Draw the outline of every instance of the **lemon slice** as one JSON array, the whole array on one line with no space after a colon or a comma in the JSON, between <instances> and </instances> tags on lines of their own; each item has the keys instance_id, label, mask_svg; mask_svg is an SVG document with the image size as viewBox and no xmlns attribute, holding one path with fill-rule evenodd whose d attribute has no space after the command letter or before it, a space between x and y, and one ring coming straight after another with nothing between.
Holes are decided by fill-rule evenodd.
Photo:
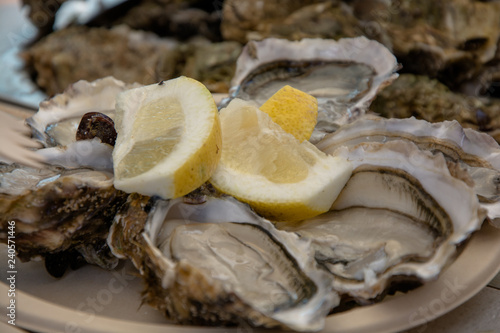
<instances>
[{"instance_id":1,"label":"lemon slice","mask_svg":"<svg viewBox=\"0 0 500 333\"><path fill-rule=\"evenodd\" d=\"M268 114L274 122L281 126L285 131L295 136L299 141L308 140L311 136L317 122L318 108L318 104L315 97L293 87L286 85L267 100L259 109Z\"/></svg>"},{"instance_id":2,"label":"lemon slice","mask_svg":"<svg viewBox=\"0 0 500 333\"><path fill-rule=\"evenodd\" d=\"M203 184L213 173L220 158L221 140L220 123L216 105L211 94L204 85L197 81L186 77L179 78L122 92L117 98L115 127L117 131L117 139L113 154L114 171L115 177L114 182L115 188L128 192L134 192L151 196L156 195L168 199L185 195Z\"/></svg>"},{"instance_id":3,"label":"lemon slice","mask_svg":"<svg viewBox=\"0 0 500 333\"><path fill-rule=\"evenodd\" d=\"M217 168L210 181L218 190L249 204L256 212L269 219L277 221L297 221L315 216L328 210L351 175L352 169L350 162L342 158L326 155L308 141L299 142L294 136L286 132L267 115L250 102L234 99L220 114L223 141L222 156Z\"/></svg>"}]
</instances>

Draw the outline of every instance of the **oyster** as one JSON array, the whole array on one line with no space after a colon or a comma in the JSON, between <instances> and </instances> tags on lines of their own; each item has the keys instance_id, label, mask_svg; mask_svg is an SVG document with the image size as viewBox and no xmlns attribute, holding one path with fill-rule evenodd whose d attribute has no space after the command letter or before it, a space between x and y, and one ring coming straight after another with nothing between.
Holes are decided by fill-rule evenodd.
<instances>
[{"instance_id":1,"label":"oyster","mask_svg":"<svg viewBox=\"0 0 500 333\"><path fill-rule=\"evenodd\" d=\"M67 169L79 168L83 167L112 172L113 170L113 166L112 155L113 147L107 144L102 143L101 139L95 138L91 140L82 140L73 142L66 146L60 147L50 147L37 150L37 154L42 156L47 164L63 167Z\"/></svg>"},{"instance_id":2,"label":"oyster","mask_svg":"<svg viewBox=\"0 0 500 333\"><path fill-rule=\"evenodd\" d=\"M431 123L413 118L403 119L389 119L374 117L366 117L343 127L317 144L318 148L330 154L340 147L352 147L363 142L386 142L396 140L403 140L416 143L421 149L444 153L446 159L457 163L468 172L474 183L474 189L482 205L488 212L488 216L494 225L500 225L500 147L494 139L486 134L469 129L463 129L457 121L446 121L439 123Z\"/></svg>"},{"instance_id":3,"label":"oyster","mask_svg":"<svg viewBox=\"0 0 500 333\"><path fill-rule=\"evenodd\" d=\"M484 218L474 191L461 179L453 177L443 156L421 151L415 144L402 141L384 143L361 144L350 149L341 148L335 152L349 159L354 165L353 174L329 212L299 224L279 223L278 228L296 233L302 237L311 240L316 260L334 276L333 288L347 299L352 298L359 303L366 304L381 298L396 283L422 283L435 279L457 254L457 247L465 241L472 232L479 229Z\"/></svg>"},{"instance_id":4,"label":"oyster","mask_svg":"<svg viewBox=\"0 0 500 333\"><path fill-rule=\"evenodd\" d=\"M117 217L111 229L108 242L115 255L131 259L142 274L147 285L144 295L145 301L159 309L170 319L177 323L213 325L245 325L288 328L303 331L319 330L323 327L325 315L338 303L338 297L331 289L331 280L328 274L316 268L308 242L298 239L297 235L275 229L270 222L257 216L245 205L231 198L206 197L203 203L193 204L180 199L169 201L156 201L151 206L151 198L136 196Z\"/></svg>"},{"instance_id":5,"label":"oyster","mask_svg":"<svg viewBox=\"0 0 500 333\"><path fill-rule=\"evenodd\" d=\"M117 134L115 129L113 120L104 114L97 112L89 112L83 116L77 129L75 137L77 141L69 143L67 146L59 146L46 148L38 150L37 153L43 157L46 163L61 166L68 169L72 168L87 167L97 170L113 171L113 166L112 153Z\"/></svg>"},{"instance_id":6,"label":"oyster","mask_svg":"<svg viewBox=\"0 0 500 333\"><path fill-rule=\"evenodd\" d=\"M398 75L394 73L398 65L395 57L382 45L375 41L361 37L341 40L304 39L296 42L272 38L257 42L248 42L237 61L236 73L231 83L230 97L253 101L260 105L286 84L315 96L318 100L318 123L311 138L312 143L319 141L325 134L333 131L346 122L365 112L371 101L379 90L393 81Z\"/></svg>"},{"instance_id":7,"label":"oyster","mask_svg":"<svg viewBox=\"0 0 500 333\"><path fill-rule=\"evenodd\" d=\"M370 1L341 1L307 0L294 1L293 5L283 1L274 1L262 3L249 0L225 0L221 30L225 40L237 40L243 43L273 37L294 40L305 38L339 38L363 36L379 41L391 50L402 64L404 72L436 77L448 86L455 89L470 78L498 53L498 41L500 37L500 5L497 1L449 0L426 0L417 2L376 0Z\"/></svg>"},{"instance_id":8,"label":"oyster","mask_svg":"<svg viewBox=\"0 0 500 333\"><path fill-rule=\"evenodd\" d=\"M113 118L116 95L123 91L139 86L138 84L128 85L112 77L107 77L91 82L81 80L71 85L61 94L57 95L50 99L40 103L40 107L37 113L26 120L32 129L34 137L48 147L55 146L66 146L76 141L76 133L83 115L89 112L102 112Z\"/></svg>"},{"instance_id":9,"label":"oyster","mask_svg":"<svg viewBox=\"0 0 500 333\"><path fill-rule=\"evenodd\" d=\"M126 201L126 194L113 188L113 175L107 172L84 169L67 170L53 166L42 169L33 169L14 165L0 165L0 241L7 242L8 221L16 221L16 246L18 257L23 261L50 257L46 268L54 275L61 275L61 269L52 270L51 265L59 266L65 263L57 262L58 258L65 259L69 253L79 253L86 261L108 269L113 268L119 261L106 250L106 237L117 209Z\"/></svg>"},{"instance_id":10,"label":"oyster","mask_svg":"<svg viewBox=\"0 0 500 333\"><path fill-rule=\"evenodd\" d=\"M62 94L42 103L39 111L28 120L36 137L49 147L37 150L37 153L45 158L47 166L41 170L14 165L0 165L0 241L6 241L8 221L16 221L16 249L19 258L24 261L35 259L40 257L44 258L47 270L54 276L59 277L63 275L68 265L73 266L86 262L110 269L116 266L118 259L111 254L105 241L112 221L119 207L124 204L128 195L115 189L113 185L112 162L112 145L116 136L111 119L103 114L94 112L88 114L89 110L107 110L114 107L116 94L128 88L122 82L109 77L91 83L84 81L77 82Z\"/></svg>"}]
</instances>

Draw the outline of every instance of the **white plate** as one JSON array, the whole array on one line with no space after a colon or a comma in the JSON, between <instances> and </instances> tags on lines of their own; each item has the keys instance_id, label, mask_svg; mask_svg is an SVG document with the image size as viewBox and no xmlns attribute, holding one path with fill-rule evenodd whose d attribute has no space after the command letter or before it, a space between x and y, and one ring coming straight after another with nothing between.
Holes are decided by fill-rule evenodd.
<instances>
[{"instance_id":1,"label":"white plate","mask_svg":"<svg viewBox=\"0 0 500 333\"><path fill-rule=\"evenodd\" d=\"M63 278L58 280L51 277L45 272L42 264L38 262L17 263L16 286L16 322L18 326L30 330L53 333L66 332L135 332L180 332L189 333L204 332L259 332L259 330L244 328L229 329L225 328L184 327L168 324L158 312L146 305L141 306L140 291L142 287L140 277L128 274L134 271L128 263L121 264L114 272L105 271L91 265L68 273ZM408 293L392 296L377 304L359 308L327 317L325 332L393 332L408 329L443 315L460 305L480 291L500 270L500 231L485 223L482 229L473 236L462 253L438 279ZM0 283L0 308L5 309L8 303L7 292L8 288L5 283ZM2 258L6 258L6 247L2 246L0 253ZM4 269L0 273L1 281L5 281L7 273ZM6 315L1 315L2 321L6 321Z\"/></svg>"}]
</instances>

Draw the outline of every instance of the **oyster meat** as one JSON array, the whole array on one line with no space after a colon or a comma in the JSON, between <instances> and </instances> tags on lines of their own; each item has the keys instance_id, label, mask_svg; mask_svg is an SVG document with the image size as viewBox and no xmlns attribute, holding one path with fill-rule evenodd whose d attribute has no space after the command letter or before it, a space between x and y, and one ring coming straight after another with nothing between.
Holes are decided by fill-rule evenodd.
<instances>
[{"instance_id":1,"label":"oyster meat","mask_svg":"<svg viewBox=\"0 0 500 333\"><path fill-rule=\"evenodd\" d=\"M47 147L60 146L66 146L76 141L76 133L83 115L89 112L100 112L114 118L115 97L121 92L139 86L138 84L129 85L112 77L106 77L90 82L82 80L68 86L64 92L55 96L49 100L41 102L39 109L33 116L27 119L27 123L32 129L34 137Z\"/></svg>"},{"instance_id":2,"label":"oyster meat","mask_svg":"<svg viewBox=\"0 0 500 333\"><path fill-rule=\"evenodd\" d=\"M464 181L451 175L444 157L421 151L415 144L402 141L384 143L361 144L350 149L341 148L335 152L349 159L353 164L353 174L329 212L298 224L284 222L276 225L281 229L293 232L311 241L317 262L334 276L332 287L346 299L353 299L362 305L382 298L397 281L406 288L405 284L412 283L420 284L437 278L440 273L457 255L457 247L465 241L471 233L480 228L484 215L473 189Z\"/></svg>"},{"instance_id":3,"label":"oyster meat","mask_svg":"<svg viewBox=\"0 0 500 333\"><path fill-rule=\"evenodd\" d=\"M457 121L446 121L439 123L431 123L413 118L401 119L389 119L374 117L365 117L345 126L318 143L318 148L328 153L333 153L338 147L353 147L363 142L387 142L397 140L403 140L415 143L421 149L444 154L447 160L457 163L469 174L474 183L473 187L482 205L488 212L488 216L494 225L500 225L500 147L496 141L488 135L468 128L463 129Z\"/></svg>"},{"instance_id":4,"label":"oyster meat","mask_svg":"<svg viewBox=\"0 0 500 333\"><path fill-rule=\"evenodd\" d=\"M157 201L152 204L149 198L139 196L116 218L107 241L116 256L130 258L140 271L146 282L145 301L165 313L166 317L178 323L213 325L244 325L287 328L302 331L320 330L323 326L324 317L339 301L337 294L331 291L331 280L328 274L316 268L308 241L300 240L296 234L277 230L270 222L255 215L247 206L229 197L222 198L206 197L203 203L194 204L185 202L182 198L169 201ZM147 205L152 208L149 213L145 212Z\"/></svg>"},{"instance_id":5,"label":"oyster meat","mask_svg":"<svg viewBox=\"0 0 500 333\"><path fill-rule=\"evenodd\" d=\"M310 141L317 142L327 133L332 132L341 125L363 114L378 91L393 81L398 75L394 73L398 66L396 59L381 43L361 37L341 39L339 41L318 39L305 39L295 42L272 38L257 42L249 42L244 48L237 61L236 73L231 82L230 99L235 98L255 101L259 106L286 84L315 96L318 100L318 122Z\"/></svg>"}]
</instances>

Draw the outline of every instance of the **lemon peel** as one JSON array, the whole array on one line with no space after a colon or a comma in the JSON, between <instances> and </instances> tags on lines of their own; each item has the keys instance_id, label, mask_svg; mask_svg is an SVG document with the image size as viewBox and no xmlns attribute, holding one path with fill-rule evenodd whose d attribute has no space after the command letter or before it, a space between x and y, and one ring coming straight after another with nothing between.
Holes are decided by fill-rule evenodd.
<instances>
[{"instance_id":1,"label":"lemon peel","mask_svg":"<svg viewBox=\"0 0 500 333\"><path fill-rule=\"evenodd\" d=\"M281 126L285 131L291 134L300 141L307 140L311 137L312 133L317 122L318 108L317 99L313 96L287 85L279 90L267 100L264 104L260 106L260 110L268 114L274 122Z\"/></svg>"},{"instance_id":2,"label":"lemon peel","mask_svg":"<svg viewBox=\"0 0 500 333\"><path fill-rule=\"evenodd\" d=\"M126 91L118 95L116 105L116 117L115 126L118 134L113 154L114 171L115 175L114 184L116 188L128 192L134 192L151 196L156 195L166 199L180 197L196 189L209 179L216 167L221 155L221 128L216 105L211 94L205 86L196 80L185 77L181 77L171 80Z\"/></svg>"},{"instance_id":3,"label":"lemon peel","mask_svg":"<svg viewBox=\"0 0 500 333\"><path fill-rule=\"evenodd\" d=\"M259 110L256 105L234 98L226 108L220 111L223 145L221 159L210 181L218 190L249 204L257 213L269 219L277 221L296 221L312 217L327 211L340 192L351 175L352 169L351 163L342 158L326 155L308 141L299 142L294 136L286 132L265 113Z\"/></svg>"}]
</instances>

